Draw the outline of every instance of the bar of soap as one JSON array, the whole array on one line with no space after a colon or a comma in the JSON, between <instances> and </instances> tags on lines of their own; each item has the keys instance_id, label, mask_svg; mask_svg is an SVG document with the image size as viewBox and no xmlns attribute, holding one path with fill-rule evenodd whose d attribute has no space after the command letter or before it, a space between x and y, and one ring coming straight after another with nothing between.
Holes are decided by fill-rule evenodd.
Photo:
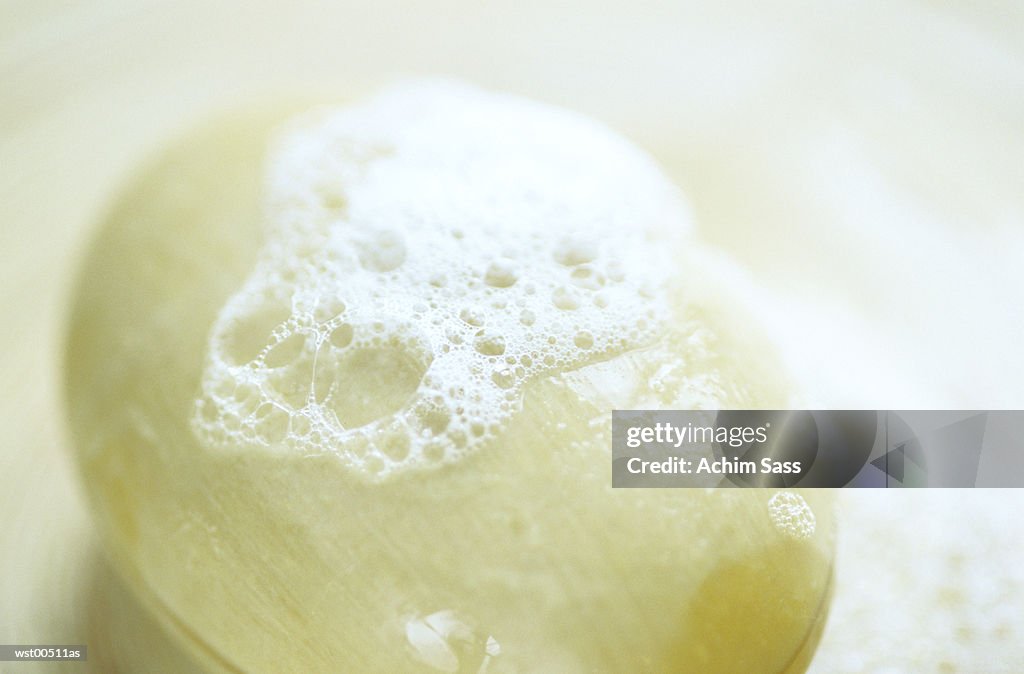
<instances>
[{"instance_id":1,"label":"bar of soap","mask_svg":"<svg viewBox=\"0 0 1024 674\"><path fill-rule=\"evenodd\" d=\"M831 504L824 494L749 490L611 490L610 409L786 407L791 397L785 376L726 270L695 238L680 192L644 153L593 120L547 106L446 81L402 84L354 107L326 107L296 116L289 111L256 111L213 123L177 144L135 180L112 211L86 260L68 334L67 389L71 427L92 505L118 568L152 611L211 671L522 672L803 672L827 609L833 539ZM799 538L779 523L779 502L802 516Z\"/></svg>"}]
</instances>

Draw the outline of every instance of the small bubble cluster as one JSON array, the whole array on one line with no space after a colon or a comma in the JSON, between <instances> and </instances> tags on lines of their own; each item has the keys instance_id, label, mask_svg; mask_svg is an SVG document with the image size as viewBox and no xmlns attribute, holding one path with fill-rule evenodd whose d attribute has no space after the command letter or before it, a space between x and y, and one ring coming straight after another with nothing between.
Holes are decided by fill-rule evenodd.
<instances>
[{"instance_id":1,"label":"small bubble cluster","mask_svg":"<svg viewBox=\"0 0 1024 674\"><path fill-rule=\"evenodd\" d=\"M773 524L783 535L796 540L805 540L814 534L816 527L816 519L813 511L802 496L794 492L782 491L773 495L768 502L768 513Z\"/></svg>"},{"instance_id":2,"label":"small bubble cluster","mask_svg":"<svg viewBox=\"0 0 1024 674\"><path fill-rule=\"evenodd\" d=\"M407 469L453 462L492 438L520 405L523 385L536 376L571 369L652 343L660 336L664 282L670 263L665 244L686 231L688 219L678 193L647 156L600 125L564 111L447 82L397 86L358 108L319 111L294 122L273 146L268 165L266 241L252 273L221 310L212 329L193 425L200 440L213 446L257 445L315 453L334 453L372 480Z\"/></svg>"}]
</instances>

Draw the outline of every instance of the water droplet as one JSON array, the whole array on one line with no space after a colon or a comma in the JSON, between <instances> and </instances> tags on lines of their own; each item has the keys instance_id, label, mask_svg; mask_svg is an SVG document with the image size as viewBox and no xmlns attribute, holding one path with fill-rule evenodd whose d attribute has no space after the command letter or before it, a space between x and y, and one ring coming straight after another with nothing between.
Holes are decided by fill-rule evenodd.
<instances>
[{"instance_id":1,"label":"water droplet","mask_svg":"<svg viewBox=\"0 0 1024 674\"><path fill-rule=\"evenodd\" d=\"M395 412L405 405L419 386L432 358L430 354L419 353L410 345L363 347L345 352L334 364L326 364L325 385L330 386L331 394L330 406L338 420L344 428L353 428L365 425Z\"/></svg>"},{"instance_id":2,"label":"water droplet","mask_svg":"<svg viewBox=\"0 0 1024 674\"><path fill-rule=\"evenodd\" d=\"M594 339L590 332L584 331L579 331L574 338L574 343L578 348L587 350L592 348L594 344Z\"/></svg>"},{"instance_id":3,"label":"water droplet","mask_svg":"<svg viewBox=\"0 0 1024 674\"><path fill-rule=\"evenodd\" d=\"M571 281L578 287L588 290L596 290L602 287L605 283L603 276L598 273L590 266L582 266L573 270L570 276Z\"/></svg>"},{"instance_id":4,"label":"water droplet","mask_svg":"<svg viewBox=\"0 0 1024 674\"><path fill-rule=\"evenodd\" d=\"M272 444L279 442L284 439L288 432L289 416L286 412L275 405L269 404L265 404L256 412L259 416L256 427L259 434L267 443ZM259 412L265 408L266 412Z\"/></svg>"},{"instance_id":5,"label":"water droplet","mask_svg":"<svg viewBox=\"0 0 1024 674\"><path fill-rule=\"evenodd\" d=\"M349 324L342 324L335 329L331 334L330 341L332 345L340 349L346 348L352 341L354 332L353 327Z\"/></svg>"},{"instance_id":6,"label":"water droplet","mask_svg":"<svg viewBox=\"0 0 1024 674\"><path fill-rule=\"evenodd\" d=\"M492 381L501 388L506 389L511 388L515 383L515 375L513 370L509 368L503 368L492 373Z\"/></svg>"},{"instance_id":7,"label":"water droplet","mask_svg":"<svg viewBox=\"0 0 1024 674\"><path fill-rule=\"evenodd\" d=\"M459 314L460 319L469 325L476 327L482 326L485 322L484 313L482 310L476 307L464 307Z\"/></svg>"},{"instance_id":8,"label":"water droplet","mask_svg":"<svg viewBox=\"0 0 1024 674\"><path fill-rule=\"evenodd\" d=\"M340 299L336 297L326 297L320 299L316 306L314 313L314 318L319 322L325 322L342 314L346 309L345 303Z\"/></svg>"},{"instance_id":9,"label":"water droplet","mask_svg":"<svg viewBox=\"0 0 1024 674\"><path fill-rule=\"evenodd\" d=\"M499 288L506 288L515 284L518 278L518 276L514 262L506 258L501 258L491 263L486 271L484 280L487 285Z\"/></svg>"},{"instance_id":10,"label":"water droplet","mask_svg":"<svg viewBox=\"0 0 1024 674\"><path fill-rule=\"evenodd\" d=\"M476 335L474 342L474 347L477 352L483 355L494 356L502 355L505 351L505 339L500 335L481 330Z\"/></svg>"},{"instance_id":11,"label":"water droplet","mask_svg":"<svg viewBox=\"0 0 1024 674\"><path fill-rule=\"evenodd\" d=\"M564 287L560 287L555 290L552 295L553 304L559 309L568 311L577 309L580 305L578 297L568 288Z\"/></svg>"}]
</instances>

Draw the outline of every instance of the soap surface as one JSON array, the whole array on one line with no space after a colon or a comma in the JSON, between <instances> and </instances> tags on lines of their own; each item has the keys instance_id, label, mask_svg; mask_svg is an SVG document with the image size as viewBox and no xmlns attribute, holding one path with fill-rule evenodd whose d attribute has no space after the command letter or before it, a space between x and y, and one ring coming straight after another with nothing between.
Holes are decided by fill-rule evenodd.
<instances>
[{"instance_id":1,"label":"soap surface","mask_svg":"<svg viewBox=\"0 0 1024 674\"><path fill-rule=\"evenodd\" d=\"M612 490L610 484L610 409L783 407L791 400L786 379L725 264L693 237L683 198L646 155L606 128L573 113L448 82L404 84L354 107L328 107L296 116L272 110L217 122L174 145L128 188L96 242L82 275L68 342L68 399L74 437L94 510L117 566L154 613L215 671L662 672L803 671L822 625L830 584L833 526L827 494L752 490ZM779 503L801 515L801 537L780 525Z\"/></svg>"}]
</instances>

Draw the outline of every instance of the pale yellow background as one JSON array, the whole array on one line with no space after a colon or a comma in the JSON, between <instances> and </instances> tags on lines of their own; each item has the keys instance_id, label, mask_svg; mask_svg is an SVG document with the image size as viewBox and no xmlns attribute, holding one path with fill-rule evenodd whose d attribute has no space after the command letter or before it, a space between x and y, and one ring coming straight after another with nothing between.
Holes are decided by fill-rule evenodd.
<instances>
[{"instance_id":1,"label":"pale yellow background","mask_svg":"<svg viewBox=\"0 0 1024 674\"><path fill-rule=\"evenodd\" d=\"M765 292L763 317L782 342L813 403L832 406L1021 408L1024 401L1024 11L1018 3L845 2L807 3L406 2L324 3L3 0L0 4L0 467L0 643L88 643L93 671L127 671L150 648L146 671L188 671L190 666L153 635L101 563L68 457L60 407L60 348L62 324L79 254L119 183L163 140L211 111L287 93L352 97L399 76L446 73L575 108L603 119L653 152L688 191L703 236L736 257ZM1019 491L847 495L835 610L813 672L1024 672L1024 498ZM0 664L0 672L54 671L55 667Z\"/></svg>"}]
</instances>

